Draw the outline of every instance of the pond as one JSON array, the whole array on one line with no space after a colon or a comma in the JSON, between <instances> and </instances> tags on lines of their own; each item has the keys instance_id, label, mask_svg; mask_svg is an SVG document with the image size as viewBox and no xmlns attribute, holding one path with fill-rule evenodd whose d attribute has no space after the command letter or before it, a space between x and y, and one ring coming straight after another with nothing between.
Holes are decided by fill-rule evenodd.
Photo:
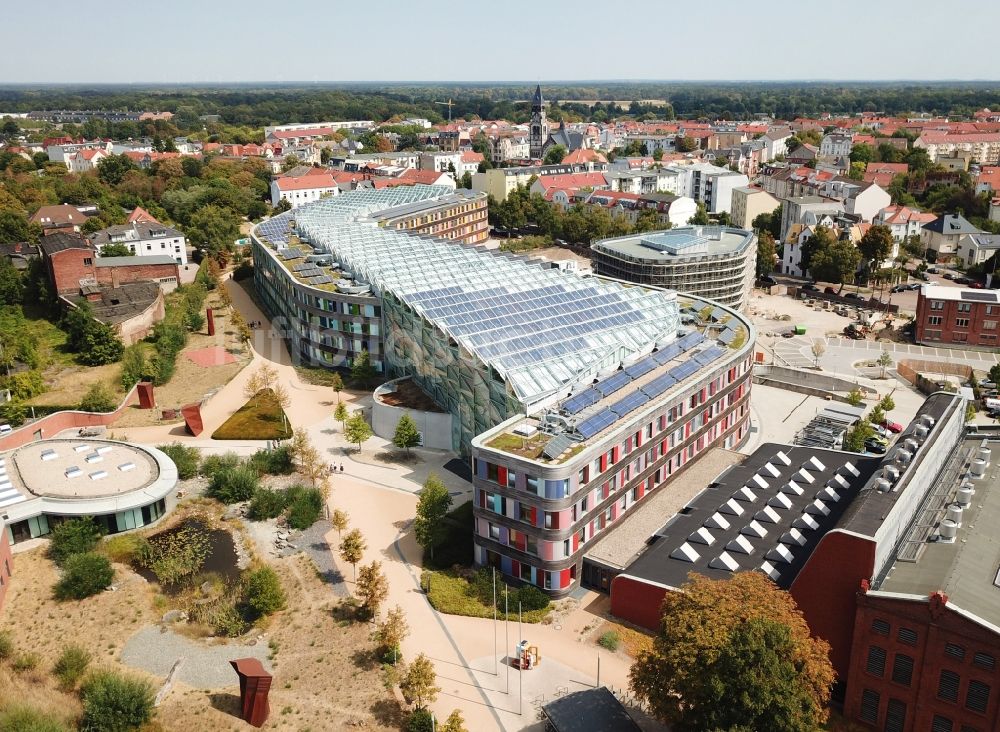
<instances>
[{"instance_id":1,"label":"pond","mask_svg":"<svg viewBox=\"0 0 1000 732\"><path fill-rule=\"evenodd\" d=\"M238 565L238 559L233 536L229 531L222 529L213 529L199 519L191 518L182 521L173 527L149 536L148 540L153 543L160 539L174 535L186 529L200 532L207 538L208 550L205 561L197 576L215 575L225 582L235 581L239 578L241 571ZM136 571L150 582L157 582L156 577L152 571L147 568L140 567ZM181 589L181 585L177 585L174 589Z\"/></svg>"}]
</instances>

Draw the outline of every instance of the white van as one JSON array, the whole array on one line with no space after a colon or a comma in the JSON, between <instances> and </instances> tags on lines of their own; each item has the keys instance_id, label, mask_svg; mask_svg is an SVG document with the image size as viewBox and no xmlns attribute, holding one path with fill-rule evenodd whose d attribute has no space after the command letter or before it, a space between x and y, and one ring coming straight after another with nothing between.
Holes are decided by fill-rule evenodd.
<instances>
[{"instance_id":1,"label":"white van","mask_svg":"<svg viewBox=\"0 0 1000 732\"><path fill-rule=\"evenodd\" d=\"M0 436L4 436L13 432L12 427L8 424L2 424L0 427Z\"/></svg>"}]
</instances>

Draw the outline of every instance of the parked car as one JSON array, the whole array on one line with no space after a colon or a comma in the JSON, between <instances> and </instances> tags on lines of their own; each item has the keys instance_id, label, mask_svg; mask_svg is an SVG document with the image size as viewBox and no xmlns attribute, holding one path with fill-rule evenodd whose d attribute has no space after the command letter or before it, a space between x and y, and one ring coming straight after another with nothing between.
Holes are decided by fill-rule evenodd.
<instances>
[{"instance_id":1,"label":"parked car","mask_svg":"<svg viewBox=\"0 0 1000 732\"><path fill-rule=\"evenodd\" d=\"M884 438L888 438L891 433L882 425L873 425L872 427L876 435Z\"/></svg>"},{"instance_id":2,"label":"parked car","mask_svg":"<svg viewBox=\"0 0 1000 732\"><path fill-rule=\"evenodd\" d=\"M898 284L894 286L889 290L893 293L899 293L907 291L911 288L905 284Z\"/></svg>"},{"instance_id":3,"label":"parked car","mask_svg":"<svg viewBox=\"0 0 1000 732\"><path fill-rule=\"evenodd\" d=\"M836 294L836 289L830 286L826 286L822 291L826 294Z\"/></svg>"},{"instance_id":4,"label":"parked car","mask_svg":"<svg viewBox=\"0 0 1000 732\"><path fill-rule=\"evenodd\" d=\"M921 283L911 283L906 286L908 290L915 291L920 289L921 285Z\"/></svg>"},{"instance_id":5,"label":"parked car","mask_svg":"<svg viewBox=\"0 0 1000 732\"><path fill-rule=\"evenodd\" d=\"M879 424L884 427L891 432L897 434L903 431L903 426L899 423L887 419Z\"/></svg>"},{"instance_id":6,"label":"parked car","mask_svg":"<svg viewBox=\"0 0 1000 732\"><path fill-rule=\"evenodd\" d=\"M955 276L951 273L950 272L946 272L942 274L942 278L949 280L954 280Z\"/></svg>"},{"instance_id":7,"label":"parked car","mask_svg":"<svg viewBox=\"0 0 1000 732\"><path fill-rule=\"evenodd\" d=\"M924 271L928 274L938 274L939 270L935 267L929 267Z\"/></svg>"},{"instance_id":8,"label":"parked car","mask_svg":"<svg viewBox=\"0 0 1000 732\"><path fill-rule=\"evenodd\" d=\"M803 285L802 289L812 291L817 291L819 290L818 286L814 283L805 283L807 284Z\"/></svg>"},{"instance_id":9,"label":"parked car","mask_svg":"<svg viewBox=\"0 0 1000 732\"><path fill-rule=\"evenodd\" d=\"M762 284L768 286L773 286L777 284L777 281L771 276L767 275L760 278L759 281Z\"/></svg>"},{"instance_id":10,"label":"parked car","mask_svg":"<svg viewBox=\"0 0 1000 732\"><path fill-rule=\"evenodd\" d=\"M848 299L859 299L857 300L863 299L861 295L859 293L855 292L849 292L842 296Z\"/></svg>"},{"instance_id":11,"label":"parked car","mask_svg":"<svg viewBox=\"0 0 1000 732\"><path fill-rule=\"evenodd\" d=\"M885 454L887 450L887 445L880 443L875 438L871 438L863 444L867 452L879 455Z\"/></svg>"}]
</instances>

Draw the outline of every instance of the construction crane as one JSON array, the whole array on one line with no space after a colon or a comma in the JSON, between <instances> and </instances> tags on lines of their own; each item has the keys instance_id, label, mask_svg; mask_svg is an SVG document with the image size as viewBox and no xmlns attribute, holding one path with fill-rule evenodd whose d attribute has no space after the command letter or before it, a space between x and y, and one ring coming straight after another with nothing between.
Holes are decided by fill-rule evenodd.
<instances>
[{"instance_id":1,"label":"construction crane","mask_svg":"<svg viewBox=\"0 0 1000 732\"><path fill-rule=\"evenodd\" d=\"M436 101L435 104L448 107L448 121L450 125L452 118L452 108L454 105L452 99L448 98L450 99L446 102Z\"/></svg>"}]
</instances>

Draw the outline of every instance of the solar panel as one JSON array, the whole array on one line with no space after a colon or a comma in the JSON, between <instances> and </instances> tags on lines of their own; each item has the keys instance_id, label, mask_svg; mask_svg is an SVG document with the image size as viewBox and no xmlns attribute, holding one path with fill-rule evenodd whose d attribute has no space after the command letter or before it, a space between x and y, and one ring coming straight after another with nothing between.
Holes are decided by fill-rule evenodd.
<instances>
[{"instance_id":1,"label":"solar panel","mask_svg":"<svg viewBox=\"0 0 1000 732\"><path fill-rule=\"evenodd\" d=\"M671 370L669 373L679 382L697 372L699 368L699 364L693 361L688 361Z\"/></svg>"},{"instance_id":2,"label":"solar panel","mask_svg":"<svg viewBox=\"0 0 1000 732\"><path fill-rule=\"evenodd\" d=\"M633 379L637 379L656 368L657 364L656 360L652 356L648 356L633 364L625 369L625 373L629 375Z\"/></svg>"},{"instance_id":3,"label":"solar panel","mask_svg":"<svg viewBox=\"0 0 1000 732\"><path fill-rule=\"evenodd\" d=\"M679 344L673 343L659 350L652 356L658 364L662 365L679 356L683 351Z\"/></svg>"},{"instance_id":4,"label":"solar panel","mask_svg":"<svg viewBox=\"0 0 1000 732\"><path fill-rule=\"evenodd\" d=\"M631 382L632 378L628 373L621 371L595 384L593 388L597 389L604 397L618 390L627 384Z\"/></svg>"},{"instance_id":5,"label":"solar panel","mask_svg":"<svg viewBox=\"0 0 1000 732\"><path fill-rule=\"evenodd\" d=\"M617 421L618 417L611 409L606 408L576 425L576 431L585 439L589 439Z\"/></svg>"},{"instance_id":6,"label":"solar panel","mask_svg":"<svg viewBox=\"0 0 1000 732\"><path fill-rule=\"evenodd\" d=\"M309 280L310 284L315 285L333 283L333 278L329 276L325 275L310 277Z\"/></svg>"},{"instance_id":7,"label":"solar panel","mask_svg":"<svg viewBox=\"0 0 1000 732\"><path fill-rule=\"evenodd\" d=\"M717 322L727 317L728 314L720 308L716 307L712 312L710 316L710 319Z\"/></svg>"},{"instance_id":8,"label":"solar panel","mask_svg":"<svg viewBox=\"0 0 1000 732\"><path fill-rule=\"evenodd\" d=\"M543 448L543 454L550 459L554 459L560 456L566 450L574 444L573 440L565 435L558 435L549 441Z\"/></svg>"},{"instance_id":9,"label":"solar panel","mask_svg":"<svg viewBox=\"0 0 1000 732\"><path fill-rule=\"evenodd\" d=\"M561 409L569 414L576 414L600 400L602 397L601 393L595 389L590 388L582 392L573 396L567 400L561 405Z\"/></svg>"},{"instance_id":10,"label":"solar panel","mask_svg":"<svg viewBox=\"0 0 1000 732\"><path fill-rule=\"evenodd\" d=\"M623 417L649 401L650 397L641 391L636 391L620 400L609 408L620 417Z\"/></svg>"},{"instance_id":11,"label":"solar panel","mask_svg":"<svg viewBox=\"0 0 1000 732\"><path fill-rule=\"evenodd\" d=\"M719 341L726 345L730 344L735 340L737 333L731 328L726 328L720 335L718 338Z\"/></svg>"},{"instance_id":12,"label":"solar panel","mask_svg":"<svg viewBox=\"0 0 1000 732\"><path fill-rule=\"evenodd\" d=\"M293 266L293 272L301 272L315 268L315 264L308 262L304 262Z\"/></svg>"},{"instance_id":13,"label":"solar panel","mask_svg":"<svg viewBox=\"0 0 1000 732\"><path fill-rule=\"evenodd\" d=\"M646 385L642 387L641 391L646 394L651 398L658 396L663 393L677 382L673 375L668 373L660 376L650 382Z\"/></svg>"},{"instance_id":14,"label":"solar panel","mask_svg":"<svg viewBox=\"0 0 1000 732\"><path fill-rule=\"evenodd\" d=\"M964 291L960 294L963 300L967 300L981 302L988 302L995 303L999 301L996 293L990 292Z\"/></svg>"},{"instance_id":15,"label":"solar panel","mask_svg":"<svg viewBox=\"0 0 1000 732\"><path fill-rule=\"evenodd\" d=\"M704 341L704 337L701 332L695 331L684 336L677 341L677 345L683 350L687 350Z\"/></svg>"}]
</instances>

